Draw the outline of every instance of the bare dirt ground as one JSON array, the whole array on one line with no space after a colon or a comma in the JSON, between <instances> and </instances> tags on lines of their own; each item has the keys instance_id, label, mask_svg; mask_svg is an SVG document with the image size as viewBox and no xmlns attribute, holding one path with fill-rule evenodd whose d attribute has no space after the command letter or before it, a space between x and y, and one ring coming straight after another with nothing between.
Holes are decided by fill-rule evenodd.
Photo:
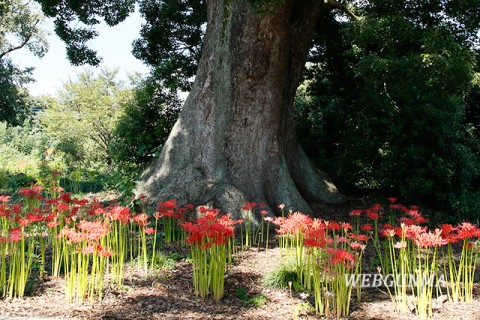
<instances>
[{"instance_id":1,"label":"bare dirt ground","mask_svg":"<svg viewBox=\"0 0 480 320\"><path fill-rule=\"evenodd\" d=\"M322 319L306 307L308 301L312 303L311 297L301 297L301 294L284 290L267 288L262 281L263 276L282 262L285 258L281 256L279 248L270 248L267 253L262 249L251 248L247 251L241 252L236 256L233 267L228 270L225 280L225 295L219 302L209 298L203 299L195 296L191 275L191 265L184 261L178 261L172 269L159 271L146 274L133 267L126 269L125 285L121 288L106 287L103 299L94 302L72 303L66 302L63 289L64 285L63 279L46 278L38 281L30 295L24 298L0 301L0 320L7 319L20 320L33 319L192 319ZM417 319L414 313L400 314L396 312L388 294L382 289L369 289L363 291L362 302L351 301L351 313L347 319L354 320L370 319L375 320L402 320ZM437 304L434 311L434 320L480 320L480 287L477 280L475 291L475 301L471 304L446 302ZM239 298L238 289L244 289L248 298L262 293L266 297L266 301L262 306L254 307ZM345 214L338 215L338 209L325 208L318 208L332 219L345 219ZM356 201L354 207L362 205ZM363 260L368 264L368 256Z\"/></svg>"}]
</instances>

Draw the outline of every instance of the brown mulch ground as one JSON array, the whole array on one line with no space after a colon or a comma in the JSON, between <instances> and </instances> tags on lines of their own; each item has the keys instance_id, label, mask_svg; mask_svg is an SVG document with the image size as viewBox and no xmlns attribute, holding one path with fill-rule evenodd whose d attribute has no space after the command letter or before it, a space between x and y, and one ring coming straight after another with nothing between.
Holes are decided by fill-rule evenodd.
<instances>
[{"instance_id":1,"label":"brown mulch ground","mask_svg":"<svg viewBox=\"0 0 480 320\"><path fill-rule=\"evenodd\" d=\"M153 272L145 274L132 267L126 270L125 286L120 289L107 286L102 301L78 303L66 303L63 291L64 284L63 279L55 279L47 278L37 283L33 293L22 299L5 300L0 302L0 320L7 319L17 320L36 319L191 319L321 319L305 307L307 301L312 302L311 298L301 299L300 294L286 290L269 289L263 285L262 278L267 272L273 269L284 260L278 248L269 249L268 254L263 250L253 248L237 255L234 265L227 273L225 281L225 296L219 302L209 298L203 299L195 296L191 276L191 265L183 261L177 262L173 269ZM352 301L350 319L360 320L364 319L379 320L402 320L417 319L414 314L400 314L394 311L394 306L387 293L380 289L363 290L363 301L359 303ZM475 295L476 299L472 304L444 302L438 304L434 312L434 320L480 320L480 288L477 283ZM244 288L249 298L261 293L267 297L266 303L256 309L240 298L237 292L240 288Z\"/></svg>"}]
</instances>

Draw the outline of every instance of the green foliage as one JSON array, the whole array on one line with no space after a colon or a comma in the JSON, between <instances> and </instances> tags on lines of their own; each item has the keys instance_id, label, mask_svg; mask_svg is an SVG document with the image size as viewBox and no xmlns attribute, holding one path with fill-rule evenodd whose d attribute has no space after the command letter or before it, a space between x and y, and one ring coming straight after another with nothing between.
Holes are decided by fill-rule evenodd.
<instances>
[{"instance_id":1,"label":"green foliage","mask_svg":"<svg viewBox=\"0 0 480 320\"><path fill-rule=\"evenodd\" d=\"M31 69L22 70L18 68L9 61L7 59L3 60L0 59L0 98L0 121L5 121L13 126L21 124L25 120L29 113L29 107L31 103L31 100L25 87L26 84L32 81L30 77L31 73Z\"/></svg>"},{"instance_id":2,"label":"green foliage","mask_svg":"<svg viewBox=\"0 0 480 320\"><path fill-rule=\"evenodd\" d=\"M159 269L163 270L168 269L173 269L175 265L176 261L176 257L162 252L156 252L155 257L155 261L151 262L154 269Z\"/></svg>"},{"instance_id":3,"label":"green foliage","mask_svg":"<svg viewBox=\"0 0 480 320\"><path fill-rule=\"evenodd\" d=\"M322 61L309 68L307 87L298 97L296 120L301 139L308 153L313 154L319 162L330 168L341 185L398 194L413 202L426 204L437 208L452 209L458 212L474 207L478 200L473 198L475 186L480 176L478 136L472 135L472 125L468 124L465 117L466 98L471 92L475 67L475 52L468 46L467 37L460 37L447 25L430 20L424 12L419 12L414 20L410 6L404 10L398 7L397 2L381 3L372 0L370 8L364 12L364 18L355 23L333 22L325 28L332 31L317 40L318 47L316 61ZM471 102L472 117L476 106ZM316 150L319 144L325 146L322 150Z\"/></svg>"},{"instance_id":4,"label":"green foliage","mask_svg":"<svg viewBox=\"0 0 480 320\"><path fill-rule=\"evenodd\" d=\"M15 190L28 186L31 182L35 182L37 177L40 177L42 161L46 160L45 155L45 150L55 142L45 135L38 124L30 120L26 120L22 126L11 127L4 122L0 122L0 188L4 192L12 194ZM52 166L57 168L61 166L61 159L52 162Z\"/></svg>"},{"instance_id":5,"label":"green foliage","mask_svg":"<svg viewBox=\"0 0 480 320\"><path fill-rule=\"evenodd\" d=\"M55 19L54 24L56 33L66 44L67 56L73 65L79 65L87 63L91 65L98 65L102 60L97 56L97 52L89 47L87 43L99 34L92 26L99 24L101 17L110 26L115 25L125 20L128 15L134 11L136 0L112 0L92 1L67 1L35 0L40 4L45 15Z\"/></svg>"},{"instance_id":6,"label":"green foliage","mask_svg":"<svg viewBox=\"0 0 480 320\"><path fill-rule=\"evenodd\" d=\"M31 1L21 0L5 0L0 8L0 61L4 60L6 55L13 51L25 48L41 58L46 53L48 46L46 39L45 34L41 28L44 18L37 5Z\"/></svg>"},{"instance_id":7,"label":"green foliage","mask_svg":"<svg viewBox=\"0 0 480 320\"><path fill-rule=\"evenodd\" d=\"M154 68L155 77L162 79L166 87L175 91L179 89L186 91L190 89L192 78L196 75L197 64L200 57L207 16L206 7L206 1L190 0L186 1L168 0L140 0L140 12L145 21L140 32L141 37L133 42L133 55Z\"/></svg>"},{"instance_id":8,"label":"green foliage","mask_svg":"<svg viewBox=\"0 0 480 320\"><path fill-rule=\"evenodd\" d=\"M9 53L22 49L27 49L35 55L40 57L44 55L48 48L44 32L41 28L42 24L44 18L39 9L33 2L24 0L7 0L2 2L0 9L0 117L0 121L5 121L13 126L22 124L29 114L29 110L32 102L25 87L25 85L32 81L31 74L32 68L22 69L13 64L9 58Z\"/></svg>"},{"instance_id":9,"label":"green foliage","mask_svg":"<svg viewBox=\"0 0 480 320\"><path fill-rule=\"evenodd\" d=\"M249 297L245 289L246 288L241 287L236 290L236 296L242 300L243 300L246 306L251 306L256 308L265 305L267 301L267 296L262 293L257 294L252 297Z\"/></svg>"},{"instance_id":10,"label":"green foliage","mask_svg":"<svg viewBox=\"0 0 480 320\"><path fill-rule=\"evenodd\" d=\"M116 163L122 169L124 173L135 172L145 167L156 155L167 138L178 116L181 107L181 103L176 94L165 89L161 82L152 77L137 80L134 97L126 106L124 112L120 118L116 127L113 133L113 141L110 151L112 156Z\"/></svg>"},{"instance_id":11,"label":"green foliage","mask_svg":"<svg viewBox=\"0 0 480 320\"><path fill-rule=\"evenodd\" d=\"M268 287L279 289L289 289L291 284L293 289L295 288L294 284L299 284L299 281L296 270L296 267L293 261L288 261L278 265L275 269L269 272L264 276L263 280L263 284Z\"/></svg>"},{"instance_id":12,"label":"green foliage","mask_svg":"<svg viewBox=\"0 0 480 320\"><path fill-rule=\"evenodd\" d=\"M103 70L97 77L92 71L86 70L75 81L69 80L59 92L57 98L45 97L46 109L39 117L47 133L59 141L57 149L63 153L72 167L104 167L111 164L111 159L109 153L111 143L113 138L112 133L119 118L122 114L125 106L131 98L131 92L115 81L117 70Z\"/></svg>"}]
</instances>

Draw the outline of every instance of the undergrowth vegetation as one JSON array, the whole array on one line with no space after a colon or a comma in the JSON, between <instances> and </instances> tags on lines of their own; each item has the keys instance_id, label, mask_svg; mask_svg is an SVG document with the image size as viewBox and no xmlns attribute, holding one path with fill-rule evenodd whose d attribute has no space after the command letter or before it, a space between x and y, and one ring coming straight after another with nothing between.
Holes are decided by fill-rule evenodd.
<instances>
[{"instance_id":1,"label":"undergrowth vegetation","mask_svg":"<svg viewBox=\"0 0 480 320\"><path fill-rule=\"evenodd\" d=\"M31 291L32 281L46 276L65 279L65 298L67 302L95 301L102 298L106 286L123 288L126 266L146 275L161 276L157 271L175 268L175 261L181 257L177 254L169 254L160 249L169 246L189 247L194 293L203 298L222 299L225 293L225 274L231 271L237 252L254 249L268 257L267 243L273 240L283 259L275 269L263 278L264 286L300 293L318 315L342 317L349 316L352 301L361 302L364 287L385 287L397 312L410 313L409 301L414 301L414 311L422 319L432 319L434 299L443 295L452 302L473 303L475 274L480 250L480 229L474 224L463 222L455 225L432 222L415 206L406 207L398 203L396 198L390 198L387 205L374 204L370 207L352 210L347 221L325 220L290 211L279 217L268 216L264 203L246 203L239 211L242 219L234 220L231 215L221 213L218 209L188 204L180 205L173 199L160 202L153 211L148 205L149 199L143 196L133 200L132 206L123 206L116 202L106 203L74 197L60 186L60 177L57 171L51 171L44 184L19 189L15 198L5 195L0 195L0 290L3 297L23 297ZM259 307L269 302L264 292L249 294L245 287L238 287L234 294L248 306ZM260 219L270 222L275 231L274 239L265 239L266 231L263 223L253 223ZM379 262L368 269L363 262L367 246L371 247L368 258Z\"/></svg>"}]
</instances>

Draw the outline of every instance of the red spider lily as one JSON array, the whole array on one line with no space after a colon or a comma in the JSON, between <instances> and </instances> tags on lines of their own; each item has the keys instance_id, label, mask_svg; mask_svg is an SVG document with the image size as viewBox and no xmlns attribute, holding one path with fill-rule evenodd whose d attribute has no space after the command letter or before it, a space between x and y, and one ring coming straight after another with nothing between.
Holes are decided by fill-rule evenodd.
<instances>
[{"instance_id":1,"label":"red spider lily","mask_svg":"<svg viewBox=\"0 0 480 320\"><path fill-rule=\"evenodd\" d=\"M150 235L155 233L155 229L153 227L149 227L147 228L146 228L142 231L146 232L144 233Z\"/></svg>"},{"instance_id":2,"label":"red spider lily","mask_svg":"<svg viewBox=\"0 0 480 320\"><path fill-rule=\"evenodd\" d=\"M229 238L233 237L234 233L233 225L237 222L232 220L229 215L217 217L219 210L213 209L209 209L203 216L198 218L195 222L187 222L181 225L189 234L187 242L191 244L196 244L202 246L202 248L207 248L212 244L226 244Z\"/></svg>"},{"instance_id":3,"label":"red spider lily","mask_svg":"<svg viewBox=\"0 0 480 320\"><path fill-rule=\"evenodd\" d=\"M133 220L140 226L144 226L148 225L148 221L147 223L148 218L149 218L147 214L143 213L142 213L133 217Z\"/></svg>"},{"instance_id":4,"label":"red spider lily","mask_svg":"<svg viewBox=\"0 0 480 320\"><path fill-rule=\"evenodd\" d=\"M415 222L417 224L422 224L428 222L428 219L424 218L421 213L417 210L410 210L405 213L412 218Z\"/></svg>"},{"instance_id":5,"label":"red spider lily","mask_svg":"<svg viewBox=\"0 0 480 320\"><path fill-rule=\"evenodd\" d=\"M347 231L352 230L352 225L350 223L346 223L342 222L341 224L341 228L345 231L343 232L349 232Z\"/></svg>"},{"instance_id":6,"label":"red spider lily","mask_svg":"<svg viewBox=\"0 0 480 320\"><path fill-rule=\"evenodd\" d=\"M46 223L46 227L51 229L56 227L60 224L56 221L49 221Z\"/></svg>"},{"instance_id":7,"label":"red spider lily","mask_svg":"<svg viewBox=\"0 0 480 320\"><path fill-rule=\"evenodd\" d=\"M400 223L402 223L406 225L412 225L416 224L416 221L415 220L403 217L399 219Z\"/></svg>"},{"instance_id":8,"label":"red spider lily","mask_svg":"<svg viewBox=\"0 0 480 320\"><path fill-rule=\"evenodd\" d=\"M42 190L43 192L43 188L42 186L34 185L30 188L24 188L19 190L18 193L22 195L24 197L30 199L41 199L43 198L41 194Z\"/></svg>"},{"instance_id":9,"label":"red spider lily","mask_svg":"<svg viewBox=\"0 0 480 320\"><path fill-rule=\"evenodd\" d=\"M367 235L363 234L358 234L356 237L357 240L362 242L366 242L370 239Z\"/></svg>"},{"instance_id":10,"label":"red spider lily","mask_svg":"<svg viewBox=\"0 0 480 320\"><path fill-rule=\"evenodd\" d=\"M0 195L0 202L4 203L8 203L10 201L11 197L6 195Z\"/></svg>"},{"instance_id":11,"label":"red spider lily","mask_svg":"<svg viewBox=\"0 0 480 320\"><path fill-rule=\"evenodd\" d=\"M401 238L403 234L403 230L402 226L396 226L395 228L394 226L395 235L399 238Z\"/></svg>"},{"instance_id":12,"label":"red spider lily","mask_svg":"<svg viewBox=\"0 0 480 320\"><path fill-rule=\"evenodd\" d=\"M338 236L335 238L335 242L338 243L348 243L351 241L346 237L342 236Z\"/></svg>"},{"instance_id":13,"label":"red spider lily","mask_svg":"<svg viewBox=\"0 0 480 320\"><path fill-rule=\"evenodd\" d=\"M25 219L27 219L30 223L34 223L39 222L44 220L44 216L42 214L38 213L37 214L33 213L29 213L25 215Z\"/></svg>"},{"instance_id":14,"label":"red spider lily","mask_svg":"<svg viewBox=\"0 0 480 320\"><path fill-rule=\"evenodd\" d=\"M377 212L381 210L382 208L382 206L381 205L377 203L378 204L374 204L371 208L372 211Z\"/></svg>"},{"instance_id":15,"label":"red spider lily","mask_svg":"<svg viewBox=\"0 0 480 320\"><path fill-rule=\"evenodd\" d=\"M327 239L332 240L326 236L326 232L325 225L322 221L318 219L314 219L311 225L305 232L303 243L305 247L312 247L325 248L328 243Z\"/></svg>"},{"instance_id":16,"label":"red spider lily","mask_svg":"<svg viewBox=\"0 0 480 320\"><path fill-rule=\"evenodd\" d=\"M360 216L362 214L363 210L357 209L355 210L353 210L349 212L349 215L352 216Z\"/></svg>"},{"instance_id":17,"label":"red spider lily","mask_svg":"<svg viewBox=\"0 0 480 320\"><path fill-rule=\"evenodd\" d=\"M71 208L69 216L71 217L76 215L78 212L80 208L81 207L75 206ZM89 215L93 215L90 213L89 211Z\"/></svg>"},{"instance_id":18,"label":"red spider lily","mask_svg":"<svg viewBox=\"0 0 480 320\"><path fill-rule=\"evenodd\" d=\"M53 205L57 206L59 202L59 199L57 198L53 198L49 199L45 199L44 202L45 203L51 205Z\"/></svg>"},{"instance_id":19,"label":"red spider lily","mask_svg":"<svg viewBox=\"0 0 480 320\"><path fill-rule=\"evenodd\" d=\"M99 245L96 248L96 250L99 256L104 257L110 257L112 256L112 252L111 252L106 248Z\"/></svg>"},{"instance_id":20,"label":"red spider lily","mask_svg":"<svg viewBox=\"0 0 480 320\"><path fill-rule=\"evenodd\" d=\"M57 209L59 212L63 212L71 210L70 209L70 208L69 204L65 203L59 203L57 207Z\"/></svg>"},{"instance_id":21,"label":"red spider lily","mask_svg":"<svg viewBox=\"0 0 480 320\"><path fill-rule=\"evenodd\" d=\"M459 238L457 233L456 232L457 229L450 224L443 224L438 227L440 228L441 232L440 236L449 243L455 243L461 238Z\"/></svg>"},{"instance_id":22,"label":"red spider lily","mask_svg":"<svg viewBox=\"0 0 480 320\"><path fill-rule=\"evenodd\" d=\"M266 204L264 202L260 202L258 205L261 207L265 207Z\"/></svg>"},{"instance_id":23,"label":"red spider lily","mask_svg":"<svg viewBox=\"0 0 480 320\"><path fill-rule=\"evenodd\" d=\"M172 199L164 202L159 202L157 206L158 206L159 209L176 209L177 207L177 205L176 200Z\"/></svg>"},{"instance_id":24,"label":"red spider lily","mask_svg":"<svg viewBox=\"0 0 480 320\"><path fill-rule=\"evenodd\" d=\"M9 234L8 241L11 242L17 242L21 240L22 236L22 232L21 228L14 228L9 230Z\"/></svg>"},{"instance_id":25,"label":"red spider lily","mask_svg":"<svg viewBox=\"0 0 480 320\"><path fill-rule=\"evenodd\" d=\"M257 206L258 205L254 202L249 202L245 203L242 209L242 210L249 211L253 209L253 208Z\"/></svg>"},{"instance_id":26,"label":"red spider lily","mask_svg":"<svg viewBox=\"0 0 480 320\"><path fill-rule=\"evenodd\" d=\"M415 225L411 225L409 226L405 226L405 237L409 239L414 239L427 231L427 229L426 227L422 227Z\"/></svg>"},{"instance_id":27,"label":"red spider lily","mask_svg":"<svg viewBox=\"0 0 480 320\"><path fill-rule=\"evenodd\" d=\"M89 255L87 254L92 254L94 253L96 248L94 248L96 247L92 245L88 245L82 248L81 249L81 253L85 254Z\"/></svg>"},{"instance_id":28,"label":"red spider lily","mask_svg":"<svg viewBox=\"0 0 480 320\"><path fill-rule=\"evenodd\" d=\"M10 215L10 209L8 209L8 207L4 204L0 204L0 217L7 217L7 219Z\"/></svg>"},{"instance_id":29,"label":"red spider lily","mask_svg":"<svg viewBox=\"0 0 480 320\"><path fill-rule=\"evenodd\" d=\"M263 210L259 213L262 215L267 215L268 213L268 211L267 210Z\"/></svg>"},{"instance_id":30,"label":"red spider lily","mask_svg":"<svg viewBox=\"0 0 480 320\"><path fill-rule=\"evenodd\" d=\"M130 207L124 207L116 205L108 208L105 213L105 216L113 221L119 221L123 224L127 224L129 221L131 217Z\"/></svg>"},{"instance_id":31,"label":"red spider lily","mask_svg":"<svg viewBox=\"0 0 480 320\"><path fill-rule=\"evenodd\" d=\"M416 245L420 248L428 248L442 246L446 244L448 242L441 237L440 238L440 234L441 230L436 232L426 232L418 234L416 236L413 240L415 244Z\"/></svg>"},{"instance_id":32,"label":"red spider lily","mask_svg":"<svg viewBox=\"0 0 480 320\"><path fill-rule=\"evenodd\" d=\"M306 215L298 212L294 212L296 213L290 214L286 219L278 220L280 229L277 232L281 234L300 234L305 232L313 222L313 219Z\"/></svg>"},{"instance_id":33,"label":"red spider lily","mask_svg":"<svg viewBox=\"0 0 480 320\"><path fill-rule=\"evenodd\" d=\"M72 193L63 193L59 195L60 200L67 204L72 203L71 194Z\"/></svg>"},{"instance_id":34,"label":"red spider lily","mask_svg":"<svg viewBox=\"0 0 480 320\"><path fill-rule=\"evenodd\" d=\"M208 212L208 208L204 206L200 206L198 209L198 211L200 214L204 214Z\"/></svg>"},{"instance_id":35,"label":"red spider lily","mask_svg":"<svg viewBox=\"0 0 480 320\"><path fill-rule=\"evenodd\" d=\"M169 217L173 218L175 215L175 211L171 209L167 210L162 210L161 215L160 213L160 217Z\"/></svg>"},{"instance_id":36,"label":"red spider lily","mask_svg":"<svg viewBox=\"0 0 480 320\"><path fill-rule=\"evenodd\" d=\"M72 199L72 201L73 203L82 207L88 204L89 201L86 199L82 199L80 200L76 199ZM101 204L100 204L95 200L93 203L94 206L101 206Z\"/></svg>"},{"instance_id":37,"label":"red spider lily","mask_svg":"<svg viewBox=\"0 0 480 320\"><path fill-rule=\"evenodd\" d=\"M20 218L19 220L18 218L18 222L20 226L25 227L29 225L30 223L30 221L29 220L24 218Z\"/></svg>"},{"instance_id":38,"label":"red spider lily","mask_svg":"<svg viewBox=\"0 0 480 320\"><path fill-rule=\"evenodd\" d=\"M393 229L383 229L379 231L381 232L380 233L382 237L391 237L395 236L395 230Z\"/></svg>"},{"instance_id":39,"label":"red spider lily","mask_svg":"<svg viewBox=\"0 0 480 320\"><path fill-rule=\"evenodd\" d=\"M20 204L16 204L12 206L12 209L15 214L20 214L22 210L23 206Z\"/></svg>"},{"instance_id":40,"label":"red spider lily","mask_svg":"<svg viewBox=\"0 0 480 320\"><path fill-rule=\"evenodd\" d=\"M373 229L373 226L369 224L366 224L361 226L361 230L365 232L370 231L374 230Z\"/></svg>"},{"instance_id":41,"label":"red spider lily","mask_svg":"<svg viewBox=\"0 0 480 320\"><path fill-rule=\"evenodd\" d=\"M109 233L109 228L108 223L101 221L89 221L81 220L77 225L77 226L85 235L86 240L91 241L98 241Z\"/></svg>"},{"instance_id":42,"label":"red spider lily","mask_svg":"<svg viewBox=\"0 0 480 320\"><path fill-rule=\"evenodd\" d=\"M85 240L86 240L85 234L82 233L77 231L73 228L64 227L60 232L59 236L61 237L65 237L68 241L75 243L79 243Z\"/></svg>"},{"instance_id":43,"label":"red spider lily","mask_svg":"<svg viewBox=\"0 0 480 320\"><path fill-rule=\"evenodd\" d=\"M355 241L350 243L350 246L352 250L364 250L366 247L366 245Z\"/></svg>"},{"instance_id":44,"label":"red spider lily","mask_svg":"<svg viewBox=\"0 0 480 320\"><path fill-rule=\"evenodd\" d=\"M380 214L376 212L370 211L367 212L367 217L372 220L378 220L380 218Z\"/></svg>"},{"instance_id":45,"label":"red spider lily","mask_svg":"<svg viewBox=\"0 0 480 320\"><path fill-rule=\"evenodd\" d=\"M470 223L466 222L464 222L457 226L457 230L458 238L462 240L477 237L478 233L479 233L478 228L474 225Z\"/></svg>"},{"instance_id":46,"label":"red spider lily","mask_svg":"<svg viewBox=\"0 0 480 320\"><path fill-rule=\"evenodd\" d=\"M329 255L329 259L330 263L335 264L333 265L343 264L348 268L352 267L355 260L355 259L354 255L347 251L342 249L327 248L326 250Z\"/></svg>"},{"instance_id":47,"label":"red spider lily","mask_svg":"<svg viewBox=\"0 0 480 320\"><path fill-rule=\"evenodd\" d=\"M390 209L395 210L401 210L402 206L399 204L391 204L389 207Z\"/></svg>"},{"instance_id":48,"label":"red spider lily","mask_svg":"<svg viewBox=\"0 0 480 320\"><path fill-rule=\"evenodd\" d=\"M394 244L394 248L398 249L402 249L407 247L407 243L404 241L400 241Z\"/></svg>"},{"instance_id":49,"label":"red spider lily","mask_svg":"<svg viewBox=\"0 0 480 320\"><path fill-rule=\"evenodd\" d=\"M325 224L326 224L326 228L329 230L335 231L339 231L341 228L341 224L335 221L326 221Z\"/></svg>"},{"instance_id":50,"label":"red spider lily","mask_svg":"<svg viewBox=\"0 0 480 320\"><path fill-rule=\"evenodd\" d=\"M388 200L391 204L395 203L398 199L393 197L389 197L391 198L388 198Z\"/></svg>"}]
</instances>

